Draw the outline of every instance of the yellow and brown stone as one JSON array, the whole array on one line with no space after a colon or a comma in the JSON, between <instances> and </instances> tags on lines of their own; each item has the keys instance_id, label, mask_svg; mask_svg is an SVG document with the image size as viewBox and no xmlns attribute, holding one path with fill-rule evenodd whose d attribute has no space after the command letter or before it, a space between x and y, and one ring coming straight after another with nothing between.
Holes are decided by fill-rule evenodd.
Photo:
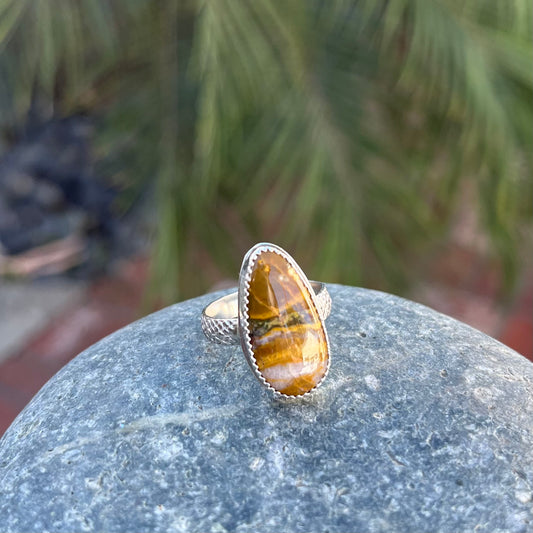
<instances>
[{"instance_id":1,"label":"yellow and brown stone","mask_svg":"<svg viewBox=\"0 0 533 533\"><path fill-rule=\"evenodd\" d=\"M265 380L276 390L285 395L298 396L310 391L322 380L327 370L329 357L326 336L318 311L302 279L285 258L274 252L265 251L260 254L253 265L248 297L249 333L254 356L258 367Z\"/></svg>"}]
</instances>

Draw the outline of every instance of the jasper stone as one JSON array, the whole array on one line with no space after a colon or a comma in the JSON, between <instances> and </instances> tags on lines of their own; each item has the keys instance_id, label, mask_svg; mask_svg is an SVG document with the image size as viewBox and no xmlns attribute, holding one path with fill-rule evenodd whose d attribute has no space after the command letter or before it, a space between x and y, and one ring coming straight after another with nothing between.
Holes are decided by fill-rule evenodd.
<instances>
[{"instance_id":1,"label":"jasper stone","mask_svg":"<svg viewBox=\"0 0 533 533\"><path fill-rule=\"evenodd\" d=\"M329 358L327 337L318 312L304 280L283 256L276 252L266 251L259 254L253 266L248 295L248 333L256 364L262 376L276 391L289 396L299 396L313 390L323 379L327 371Z\"/></svg>"}]
</instances>

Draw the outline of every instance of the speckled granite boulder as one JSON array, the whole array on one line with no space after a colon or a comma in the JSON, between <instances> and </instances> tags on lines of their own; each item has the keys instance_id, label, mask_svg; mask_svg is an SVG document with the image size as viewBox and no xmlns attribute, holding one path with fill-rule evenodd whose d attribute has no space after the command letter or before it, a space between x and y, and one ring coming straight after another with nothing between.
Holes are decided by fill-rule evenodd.
<instances>
[{"instance_id":1,"label":"speckled granite boulder","mask_svg":"<svg viewBox=\"0 0 533 533\"><path fill-rule=\"evenodd\" d=\"M525 532L533 529L533 365L523 357L481 333L425 307L384 293L341 286L330 286L334 306L328 324L333 362L326 382L311 398L298 401L276 401L253 377L238 347L209 344L203 337L198 316L213 294L172 306L118 331L78 356L42 389L0 441L0 528L1 532L92 531L282 532L427 531Z\"/></svg>"}]
</instances>

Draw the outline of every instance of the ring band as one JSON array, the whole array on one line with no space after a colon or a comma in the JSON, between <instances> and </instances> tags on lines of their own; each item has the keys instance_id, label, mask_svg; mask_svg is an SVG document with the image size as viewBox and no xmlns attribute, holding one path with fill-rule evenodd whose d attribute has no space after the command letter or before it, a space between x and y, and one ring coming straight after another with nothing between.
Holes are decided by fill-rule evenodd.
<instances>
[{"instance_id":1,"label":"ring band","mask_svg":"<svg viewBox=\"0 0 533 533\"><path fill-rule=\"evenodd\" d=\"M222 344L234 344L239 340L244 354L256 378L276 395L288 398L301 397L311 393L321 385L327 375L330 364L330 351L325 321L331 310L331 299L324 283L309 281L294 259L281 247L267 243L259 243L250 249L244 257L240 272L238 292L226 295L209 304L202 312L201 321L203 332L209 340Z\"/></svg>"},{"instance_id":2,"label":"ring band","mask_svg":"<svg viewBox=\"0 0 533 533\"><path fill-rule=\"evenodd\" d=\"M235 291L212 302L203 309L201 319L202 328L205 335L209 340L218 344L224 344L229 345L240 344L240 339L238 313L238 292ZM326 320L329 316L331 309L331 298L324 283L314 281L310 281L311 286L315 293L317 307L322 320Z\"/></svg>"}]
</instances>

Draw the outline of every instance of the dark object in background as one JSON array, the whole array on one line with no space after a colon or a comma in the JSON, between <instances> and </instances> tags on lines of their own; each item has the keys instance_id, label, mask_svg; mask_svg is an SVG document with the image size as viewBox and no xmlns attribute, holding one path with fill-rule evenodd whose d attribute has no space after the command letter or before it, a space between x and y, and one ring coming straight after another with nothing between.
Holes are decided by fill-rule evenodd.
<instances>
[{"instance_id":1,"label":"dark object in background","mask_svg":"<svg viewBox=\"0 0 533 533\"><path fill-rule=\"evenodd\" d=\"M113 212L113 202L118 192L94 174L91 150L92 124L90 118L82 114L77 114L64 118L54 117L41 121L33 109L29 114L24 132L0 160L0 254L9 256L24 253L52 242L74 236L81 237L84 250L80 261L83 266L76 270L86 276L102 269L110 252L116 233L118 218Z\"/></svg>"}]
</instances>

